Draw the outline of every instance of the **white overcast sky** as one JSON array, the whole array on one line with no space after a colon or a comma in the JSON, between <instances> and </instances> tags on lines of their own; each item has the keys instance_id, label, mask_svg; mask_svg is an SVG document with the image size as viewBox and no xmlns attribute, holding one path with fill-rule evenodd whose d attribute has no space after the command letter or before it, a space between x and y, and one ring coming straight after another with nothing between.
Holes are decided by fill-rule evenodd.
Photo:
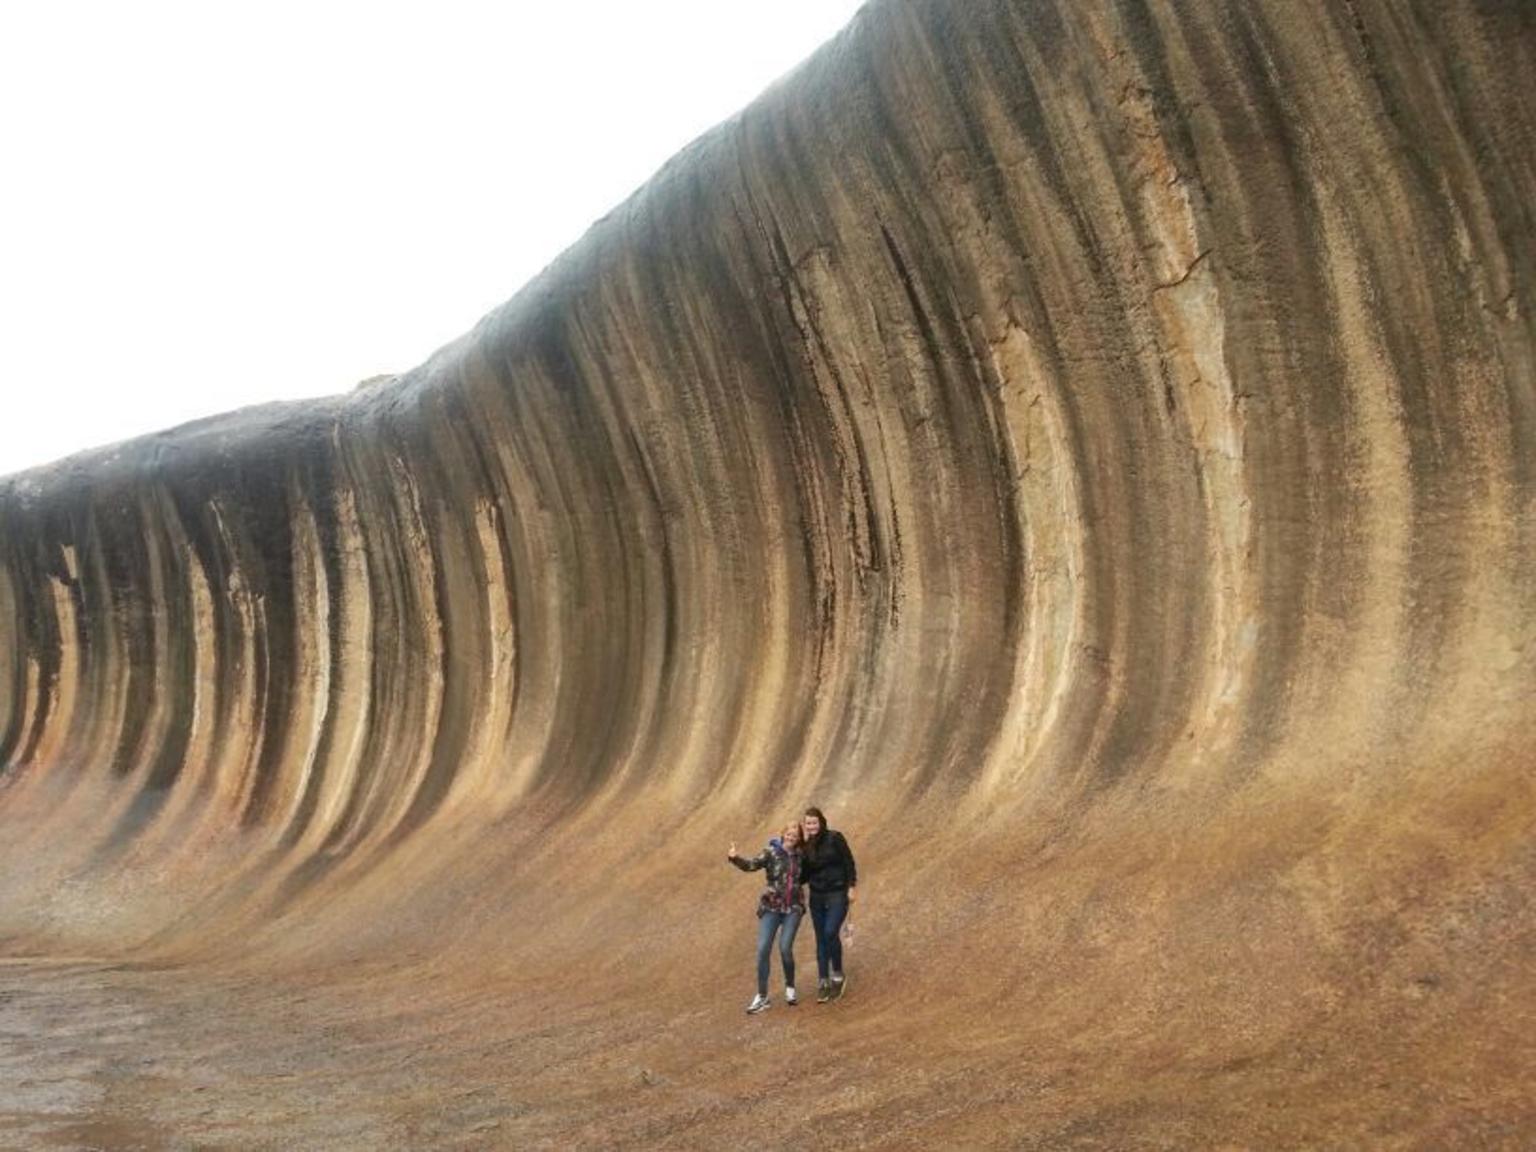
<instances>
[{"instance_id":1,"label":"white overcast sky","mask_svg":"<svg viewBox=\"0 0 1536 1152\"><path fill-rule=\"evenodd\" d=\"M0 12L0 475L106 443L252 403L346 391L365 377L409 369L498 305L690 140L736 111L848 22L861 0L505 0L501 3L129 2L68 4L14 2Z\"/></svg>"}]
</instances>

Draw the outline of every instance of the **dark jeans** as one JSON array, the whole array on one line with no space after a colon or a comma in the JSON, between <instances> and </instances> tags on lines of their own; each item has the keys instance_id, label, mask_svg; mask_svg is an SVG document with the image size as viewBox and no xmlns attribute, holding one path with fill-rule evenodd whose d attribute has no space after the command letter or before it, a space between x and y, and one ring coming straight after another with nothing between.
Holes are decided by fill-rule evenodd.
<instances>
[{"instance_id":1,"label":"dark jeans","mask_svg":"<svg viewBox=\"0 0 1536 1152\"><path fill-rule=\"evenodd\" d=\"M843 969L842 945L840 932L848 911L848 902L846 890L822 894L811 893L809 904L809 912L816 938L818 974L820 980L829 979L829 970L841 976Z\"/></svg>"},{"instance_id":2,"label":"dark jeans","mask_svg":"<svg viewBox=\"0 0 1536 1152\"><path fill-rule=\"evenodd\" d=\"M786 913L776 912L764 912L759 919L757 962L758 993L767 996L772 946L775 934L779 933L779 952L784 972L785 987L794 987L794 966L793 949L794 939L801 921L802 913L796 909Z\"/></svg>"}]
</instances>

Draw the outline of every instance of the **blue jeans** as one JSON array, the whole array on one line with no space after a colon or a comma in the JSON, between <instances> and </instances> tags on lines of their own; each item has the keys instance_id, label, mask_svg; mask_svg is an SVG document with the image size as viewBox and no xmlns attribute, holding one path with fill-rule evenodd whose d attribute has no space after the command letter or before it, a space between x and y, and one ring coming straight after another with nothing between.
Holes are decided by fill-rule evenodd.
<instances>
[{"instance_id":1,"label":"blue jeans","mask_svg":"<svg viewBox=\"0 0 1536 1152\"><path fill-rule=\"evenodd\" d=\"M779 934L779 952L783 968L786 987L794 987L794 969L793 946L802 915L797 909L786 913L766 911L759 918L757 957L757 969L758 991L760 995L767 996L772 946L775 934Z\"/></svg>"},{"instance_id":2,"label":"blue jeans","mask_svg":"<svg viewBox=\"0 0 1536 1152\"><path fill-rule=\"evenodd\" d=\"M846 890L821 894L814 893L810 894L809 911L816 937L818 974L820 980L827 980L830 972L841 976L843 971L842 945L840 932L848 911L848 902Z\"/></svg>"}]
</instances>

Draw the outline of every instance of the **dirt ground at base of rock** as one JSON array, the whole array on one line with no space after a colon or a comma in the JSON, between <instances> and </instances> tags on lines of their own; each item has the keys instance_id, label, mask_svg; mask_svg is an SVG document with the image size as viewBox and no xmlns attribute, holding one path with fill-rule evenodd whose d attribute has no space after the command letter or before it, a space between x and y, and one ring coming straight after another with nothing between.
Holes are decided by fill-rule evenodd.
<instances>
[{"instance_id":1,"label":"dirt ground at base of rock","mask_svg":"<svg viewBox=\"0 0 1536 1152\"><path fill-rule=\"evenodd\" d=\"M536 981L474 984L460 975L376 964L366 972L271 977L233 968L151 968L75 960L0 964L0 1147L19 1151L69 1149L736 1148L793 1146L814 1130L848 1148L1008 1148L1527 1147L1536 1129L1536 1102L1527 1091L1536 1053L1529 1016L1496 1008L1520 1004L1521 990L1483 979L1485 1010L1469 1021L1462 1006L1436 1004L1441 980L1426 976L1409 988L1369 990L1258 1044L1239 1029L1191 1028L1191 1021L1219 1017L1232 1005L1190 1003L1162 1032L1139 1025L1132 1036L1112 1016L1065 1035L1050 1010L1036 1014L1072 977L1049 971L1000 1000L968 988L964 972L863 972L849 949L858 988L839 1004L784 1006L776 972L773 1009L748 1018L746 974L648 972L646 980L571 994L579 975L548 973ZM1187 996L1209 994L1192 980Z\"/></svg>"}]
</instances>

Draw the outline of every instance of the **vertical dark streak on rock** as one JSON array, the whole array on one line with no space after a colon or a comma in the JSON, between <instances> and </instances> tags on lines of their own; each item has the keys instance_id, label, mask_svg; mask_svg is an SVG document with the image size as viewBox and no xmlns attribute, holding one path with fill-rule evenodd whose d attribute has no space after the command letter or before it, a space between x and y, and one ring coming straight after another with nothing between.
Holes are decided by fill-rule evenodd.
<instances>
[{"instance_id":1,"label":"vertical dark streak on rock","mask_svg":"<svg viewBox=\"0 0 1536 1152\"><path fill-rule=\"evenodd\" d=\"M99 548L104 581L97 604L89 604L76 586L76 614L81 623L78 645L82 670L89 669L95 647L91 634L98 629L118 628L122 637L126 703L124 726L120 733L110 771L119 778L129 774L139 757L151 708L158 657L151 614L161 607L151 602L147 580L150 559L144 543L153 526L142 519L138 507L128 504L119 493L107 494L105 505L94 509L77 540L83 554Z\"/></svg>"},{"instance_id":2,"label":"vertical dark streak on rock","mask_svg":"<svg viewBox=\"0 0 1536 1152\"><path fill-rule=\"evenodd\" d=\"M18 604L21 637L26 645L24 649L34 664L26 670L28 677L27 707L19 718L19 729L6 758L11 765L30 765L41 733L50 719L52 695L50 686L56 677L57 643L48 632L49 618L43 612L39 594L47 585L32 556L27 556L17 567L20 585Z\"/></svg>"},{"instance_id":3,"label":"vertical dark streak on rock","mask_svg":"<svg viewBox=\"0 0 1536 1152\"><path fill-rule=\"evenodd\" d=\"M425 503L427 525L443 526L426 534L436 578L436 613L443 630L443 698L428 767L404 814L390 835L391 842L398 842L422 826L442 806L463 764L468 739L491 669L484 637L488 629L483 596L486 577L475 530L479 504L489 490L484 474L466 473L464 465L480 463L475 452L461 453L462 442L468 439L468 424L457 398L460 393L444 388L441 395L424 400L424 431L404 444L410 456L419 461L418 482L429 497Z\"/></svg>"},{"instance_id":4,"label":"vertical dark streak on rock","mask_svg":"<svg viewBox=\"0 0 1536 1152\"><path fill-rule=\"evenodd\" d=\"M74 657L74 706L55 734L52 755L61 762L82 766L80 751L88 741L92 720L91 704L95 698L89 691L92 669L101 647L91 610L91 585L87 579L89 555L89 512L76 510L69 513L60 547L69 549L71 560L60 554L60 566L54 577L55 589L66 601L69 624L58 620L58 631ZM60 682L54 690L63 698L63 659L60 659Z\"/></svg>"},{"instance_id":5,"label":"vertical dark streak on rock","mask_svg":"<svg viewBox=\"0 0 1536 1152\"><path fill-rule=\"evenodd\" d=\"M1016 466L993 407L995 383L983 377L964 378L953 367L945 348L963 348L974 366L980 368L961 320L951 313L934 313L923 300L912 271L887 225L880 223L880 235L926 349L927 369L932 375L963 475L985 476L993 502L993 517L977 516L983 522L991 518L1002 546L999 568L989 574L1002 599L1001 628L977 627L980 657L973 674L984 686L965 685L964 694L978 702L977 714L1000 723L1007 710L1001 705L1011 691L1013 661L1022 614L1018 600L1021 585L1022 553L1018 511L1014 503ZM985 725L967 725L961 738L947 740L945 752L927 757L915 780L919 787L927 786L940 771L953 779L967 780L983 763L985 748L997 734ZM969 447L969 434L975 426L976 416L962 407L967 389L978 393L990 452L977 458ZM930 273L924 282L942 282ZM972 541L980 550L985 536ZM942 338L937 329L939 323L946 324Z\"/></svg>"},{"instance_id":6,"label":"vertical dark streak on rock","mask_svg":"<svg viewBox=\"0 0 1536 1152\"><path fill-rule=\"evenodd\" d=\"M157 488L153 494L152 514L146 518L146 528L159 536L163 553L168 559L165 570L166 598L161 608L170 617L169 640L171 648L165 663L168 683L190 686L194 673L195 624L192 619L192 598L183 558L174 552L178 534L167 529L179 523L174 502L164 490ZM194 699L192 692L183 690L169 695L167 705L171 710L167 735L149 769L144 787L159 792L165 792L175 783L184 767L192 728Z\"/></svg>"},{"instance_id":7,"label":"vertical dark streak on rock","mask_svg":"<svg viewBox=\"0 0 1536 1152\"><path fill-rule=\"evenodd\" d=\"M1211 196L1213 222L1219 233L1237 284L1273 282L1277 287L1274 312L1266 316L1246 291L1233 291L1233 322L1263 325L1261 338L1228 344L1228 368L1238 393L1247 396L1245 415L1255 429L1246 442L1243 486L1253 504L1255 596L1265 605L1251 691L1245 692L1245 724L1241 748L1248 768L1260 762L1282 736L1301 643L1308 586L1319 570L1294 561L1297 554L1315 558L1321 548L1319 530L1331 523L1314 504L1320 493L1310 462L1321 458L1317 437L1330 431L1311 411L1318 397L1307 390L1314 377L1302 317L1291 314L1316 299L1309 287L1318 265L1313 237L1318 216L1281 89L1272 73L1270 48L1256 12L1222 13L1226 46L1193 18L1182 21L1207 92L1230 91L1213 109L1231 156L1243 158L1261 178L1246 181L1247 172L1206 170L1206 176L1222 189ZM1297 388L1281 395L1263 387L1277 369L1276 357L1297 382ZM1326 403L1335 400L1334 389L1325 390ZM1246 203L1244 195L1256 195L1260 203Z\"/></svg>"},{"instance_id":8,"label":"vertical dark streak on rock","mask_svg":"<svg viewBox=\"0 0 1536 1152\"><path fill-rule=\"evenodd\" d=\"M154 571L150 578L165 598L154 605L157 611L174 613L165 626L170 651L157 652L155 621L130 617L126 631L128 652L139 649L142 673L148 684L145 692L127 697L127 718L134 736L121 742L128 753L117 767L122 774L134 770L148 757L149 768L132 803L98 851L92 866L102 868L131 847L133 840L161 814L175 785L182 779L191 731L193 702L190 692L160 693L158 701L151 696L164 673L180 670L184 677L174 682L190 687L196 626L190 621L190 587L186 602L179 597L178 576L182 569L182 558L174 554L174 537L168 530L169 517L175 517L175 502L167 494L145 510L135 539L151 542L147 554L134 562L136 572ZM158 734L147 725L153 708L169 711L168 722ZM212 782L200 779L195 783L202 797L209 797ZM158 747L151 751L141 745L148 739L159 739ZM179 621L174 614L178 607L187 613ZM117 576L111 582L120 587Z\"/></svg>"},{"instance_id":9,"label":"vertical dark streak on rock","mask_svg":"<svg viewBox=\"0 0 1536 1152\"><path fill-rule=\"evenodd\" d=\"M644 488L659 549L661 578L659 613L661 621L661 649L655 654L660 700L667 701L676 665L679 620L677 562L669 526L669 513L661 492L654 464L631 426L627 431L630 450L644 480Z\"/></svg>"},{"instance_id":10,"label":"vertical dark streak on rock","mask_svg":"<svg viewBox=\"0 0 1536 1152\"><path fill-rule=\"evenodd\" d=\"M629 570L619 542L624 530L619 517L619 500L612 476L613 450L588 399L588 392L571 349L572 331L568 319L539 330L532 353L539 376L548 380L557 411L573 442L581 446L585 467L571 495L573 505L589 511L580 537L574 542L580 556L574 569L576 591L580 599L581 648L607 643L609 658L591 670L595 674L579 683L578 690L563 695L571 739L567 757L554 781L558 792L574 801L592 794L613 766L612 751L623 742L624 721L632 715L632 697L636 683L627 629L622 629L624 594L609 602L601 578L608 564L619 568L621 588L628 584Z\"/></svg>"},{"instance_id":11,"label":"vertical dark streak on rock","mask_svg":"<svg viewBox=\"0 0 1536 1152\"><path fill-rule=\"evenodd\" d=\"M265 823L275 813L273 791L280 778L287 729L292 717L291 696L293 681L286 671L296 665L294 583L294 525L296 510L290 503L286 461L252 461L247 465L246 490L254 493L261 516L242 521L243 534L251 543L242 564L260 582L254 594L261 606L257 660L258 723L261 729L260 752L240 822L246 829ZM304 455L312 454L315 448L306 442Z\"/></svg>"},{"instance_id":12,"label":"vertical dark streak on rock","mask_svg":"<svg viewBox=\"0 0 1536 1152\"><path fill-rule=\"evenodd\" d=\"M306 495L314 522L326 581L327 617L331 625L322 641L328 648L329 665L334 670L342 666L344 634L341 628L343 585L339 555L351 543L342 539L336 516L336 496L340 480L331 444L335 426L326 425L315 443L315 450L298 460L298 486ZM280 847L291 850L308 831L314 819L323 788L328 784L326 771L339 733L336 720L341 677L333 671L329 679L327 699L321 703L325 717L316 745L312 770L306 779L291 816L282 832Z\"/></svg>"},{"instance_id":13,"label":"vertical dark streak on rock","mask_svg":"<svg viewBox=\"0 0 1536 1152\"><path fill-rule=\"evenodd\" d=\"M401 638L395 624L399 601L396 571L400 535L392 499L381 509L373 492L381 486L392 493L389 464L371 451L364 434L380 435L382 421L376 411L367 413L362 428L342 428L337 451L338 470L357 501L356 513L361 539L348 545L359 549L366 558L366 583L370 607L369 633L372 660L365 674L371 682L369 700L372 714L382 719L367 725L355 775L339 814L322 841L317 862L342 854L361 823L362 814L380 775L393 767L394 754L389 748L390 730L398 719L398 710L391 692L397 675L410 675L412 668L401 648ZM318 879L318 874L295 874L295 884Z\"/></svg>"},{"instance_id":14,"label":"vertical dark streak on rock","mask_svg":"<svg viewBox=\"0 0 1536 1152\"><path fill-rule=\"evenodd\" d=\"M837 609L836 573L826 550L830 543L827 502L823 489L816 445L828 437L815 435L798 400L801 391L799 377L781 340L769 339L767 345L771 367L770 379L776 386L775 395L786 425L801 528L799 545L814 607L816 645L813 681L818 691L825 681L828 652L835 629ZM771 259L771 243L748 180L743 173L741 184L752 223L750 228L740 214L740 203L734 205L741 232L749 238L747 253L759 272L778 284L779 280ZM774 309L775 325L780 331L795 329L781 308ZM776 304L788 304L780 283ZM753 234L760 240L760 249L749 243Z\"/></svg>"},{"instance_id":15,"label":"vertical dark streak on rock","mask_svg":"<svg viewBox=\"0 0 1536 1152\"><path fill-rule=\"evenodd\" d=\"M506 582L505 594L512 623L514 652L521 646L522 634L518 626L518 608L524 598L521 589L521 566L512 538L519 529L514 526L519 512L518 498L509 478L500 465L490 439L495 429L482 421L466 398L462 417L464 433L497 519L496 543L503 577ZM515 724L523 681L519 659L514 658L511 669L507 708L511 723ZM504 740L508 733L504 732L500 734Z\"/></svg>"},{"instance_id":16,"label":"vertical dark streak on rock","mask_svg":"<svg viewBox=\"0 0 1536 1152\"><path fill-rule=\"evenodd\" d=\"M18 590L17 572L11 549L6 510L0 505L0 590L4 596L0 603L0 681L4 686L3 697L0 701L0 780L16 765L10 755L18 741L27 705L25 658L26 645L25 622Z\"/></svg>"}]
</instances>

